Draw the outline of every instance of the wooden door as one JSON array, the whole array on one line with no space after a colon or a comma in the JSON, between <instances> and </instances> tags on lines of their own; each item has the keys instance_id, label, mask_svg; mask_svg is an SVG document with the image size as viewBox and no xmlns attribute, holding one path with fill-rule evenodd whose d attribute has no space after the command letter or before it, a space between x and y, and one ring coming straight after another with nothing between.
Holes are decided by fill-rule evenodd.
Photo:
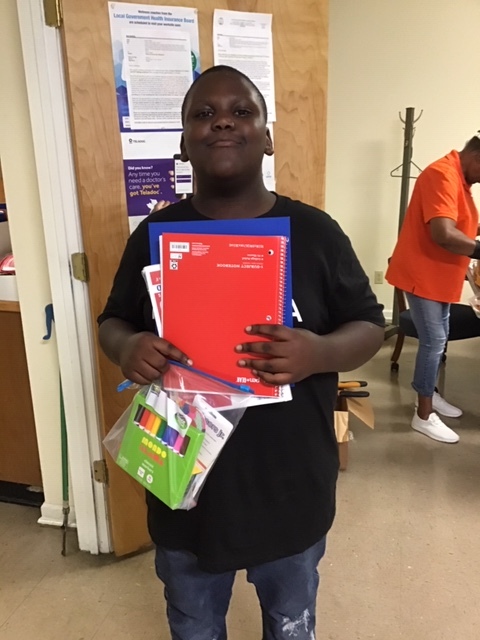
<instances>
[{"instance_id":1,"label":"wooden door","mask_svg":"<svg viewBox=\"0 0 480 640\"><path fill-rule=\"evenodd\" d=\"M0 481L42 487L42 481L35 425L21 319L18 302L8 301L0 301L0 331L2 348L0 362Z\"/></svg>"},{"instance_id":2,"label":"wooden door","mask_svg":"<svg viewBox=\"0 0 480 640\"><path fill-rule=\"evenodd\" d=\"M120 136L118 131L107 0L63 0L63 39L83 237L90 270L90 298L93 323L104 306L128 233ZM325 138L327 70L327 0L198 0L194 2L187 0L145 0L143 4L197 7L199 12L201 63L204 70L212 65L212 22L214 8L273 13L277 121L275 125L277 191L322 207L324 198ZM146 528L143 490L114 464L109 464L109 506L114 548L117 555L133 552L149 544ZM101 411L105 433L112 426L129 401L128 395L116 393L116 386L121 380L121 373L101 352L97 344L97 356Z\"/></svg>"}]
</instances>

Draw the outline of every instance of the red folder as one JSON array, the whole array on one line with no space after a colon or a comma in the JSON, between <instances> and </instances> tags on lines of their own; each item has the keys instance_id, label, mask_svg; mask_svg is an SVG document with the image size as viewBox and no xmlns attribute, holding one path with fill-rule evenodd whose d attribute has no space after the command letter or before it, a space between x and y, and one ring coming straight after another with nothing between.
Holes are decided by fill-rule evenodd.
<instances>
[{"instance_id":1,"label":"red folder","mask_svg":"<svg viewBox=\"0 0 480 640\"><path fill-rule=\"evenodd\" d=\"M249 370L237 366L237 362L243 356L235 351L235 346L246 341L259 341L263 339L245 334L245 327L254 324L284 324L287 239L281 236L252 236L164 233L161 238L162 306L163 337L185 352L193 361L194 367L231 383L248 385L259 395L279 398L280 388L262 384Z\"/></svg>"}]
</instances>

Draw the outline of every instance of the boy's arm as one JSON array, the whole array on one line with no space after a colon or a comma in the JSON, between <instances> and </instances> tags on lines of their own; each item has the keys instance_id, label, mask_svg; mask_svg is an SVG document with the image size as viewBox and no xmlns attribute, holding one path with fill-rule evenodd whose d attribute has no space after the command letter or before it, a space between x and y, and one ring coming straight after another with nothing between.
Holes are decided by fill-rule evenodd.
<instances>
[{"instance_id":1,"label":"boy's arm","mask_svg":"<svg viewBox=\"0 0 480 640\"><path fill-rule=\"evenodd\" d=\"M120 364L123 347L128 338L136 333L134 327L127 322L118 318L110 318L100 323L99 330L99 341L103 351L111 361L120 366Z\"/></svg>"},{"instance_id":2,"label":"boy's arm","mask_svg":"<svg viewBox=\"0 0 480 640\"><path fill-rule=\"evenodd\" d=\"M269 341L241 344L236 347L236 351L246 356L239 361L241 366L252 369L265 382L276 384L287 384L297 382L315 373L344 372L354 369L368 361L377 352L384 340L384 321L382 309L371 289L368 279L355 254L348 238L334 222L332 241L329 245L327 258L322 264L328 289L322 296L324 303L328 305L331 330L321 335L300 328L292 329L278 325L258 325L251 327L247 334L268 337ZM251 358L249 354L260 356L265 353L266 358L259 361Z\"/></svg>"},{"instance_id":3,"label":"boy's arm","mask_svg":"<svg viewBox=\"0 0 480 640\"><path fill-rule=\"evenodd\" d=\"M167 371L169 366L169 360L174 360L189 365L193 364L187 355L182 352L172 344L150 332L137 332L133 326L127 322L118 318L108 318L102 322L99 328L99 339L101 347L110 360L119 365L125 377L129 380L138 384L147 384L157 379Z\"/></svg>"},{"instance_id":4,"label":"boy's arm","mask_svg":"<svg viewBox=\"0 0 480 640\"><path fill-rule=\"evenodd\" d=\"M330 334L318 336L317 347L314 354L314 368L316 373L322 373L327 371L346 372L357 368L365 363L375 355L383 344L385 333L383 327L366 321L352 321L341 326Z\"/></svg>"},{"instance_id":5,"label":"boy's arm","mask_svg":"<svg viewBox=\"0 0 480 640\"><path fill-rule=\"evenodd\" d=\"M99 325L99 339L101 347L110 360L119 365L125 377L133 382L140 384L147 384L158 378L168 369L168 360L170 359L189 364L190 362L186 355L165 340L146 330L152 327L145 325L145 300L147 296L145 284L142 275L142 270L149 262L148 222L139 225L127 242L105 309L98 319Z\"/></svg>"}]
</instances>

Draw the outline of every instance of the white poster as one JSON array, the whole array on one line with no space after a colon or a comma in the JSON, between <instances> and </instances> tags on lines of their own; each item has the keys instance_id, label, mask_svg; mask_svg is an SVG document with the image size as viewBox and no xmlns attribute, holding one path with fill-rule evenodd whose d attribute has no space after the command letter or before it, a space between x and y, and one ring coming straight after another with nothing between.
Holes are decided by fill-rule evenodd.
<instances>
[{"instance_id":1,"label":"white poster","mask_svg":"<svg viewBox=\"0 0 480 640\"><path fill-rule=\"evenodd\" d=\"M126 83L128 102L130 109L130 126L131 130L172 129L181 128L181 107L184 97L192 82L192 72L189 33L170 29L157 28L155 29L142 29L141 33L129 30L123 32L124 58L124 75Z\"/></svg>"},{"instance_id":2,"label":"white poster","mask_svg":"<svg viewBox=\"0 0 480 640\"><path fill-rule=\"evenodd\" d=\"M181 85L185 86L185 78L189 69L188 87L200 74L198 15L197 9L192 8L109 2L110 25L115 82L120 131L124 132L131 130L131 111L135 111L134 120L141 122L151 117L142 112L153 114L151 126L142 128L153 130L166 127L155 123L167 120L161 115L162 109L152 104L159 95L168 97L170 92L177 95ZM186 63L186 50L189 50L190 64ZM164 88L161 82L162 78L168 80ZM138 101L132 110L132 100ZM172 104L165 111L173 111Z\"/></svg>"},{"instance_id":3,"label":"white poster","mask_svg":"<svg viewBox=\"0 0 480 640\"><path fill-rule=\"evenodd\" d=\"M215 65L224 64L235 68L246 74L257 86L264 96L267 104L268 116L268 122L276 121L272 30L272 14L265 14L220 10L216 9L214 13L213 38L214 58Z\"/></svg>"},{"instance_id":4,"label":"white poster","mask_svg":"<svg viewBox=\"0 0 480 640\"><path fill-rule=\"evenodd\" d=\"M181 104L190 85L200 74L198 19L197 9L181 7L109 2L109 10L112 51L119 129L122 141L124 172L130 232L156 207L163 207L178 201L182 196L175 185L175 168L174 155L178 154L181 135Z\"/></svg>"}]
</instances>

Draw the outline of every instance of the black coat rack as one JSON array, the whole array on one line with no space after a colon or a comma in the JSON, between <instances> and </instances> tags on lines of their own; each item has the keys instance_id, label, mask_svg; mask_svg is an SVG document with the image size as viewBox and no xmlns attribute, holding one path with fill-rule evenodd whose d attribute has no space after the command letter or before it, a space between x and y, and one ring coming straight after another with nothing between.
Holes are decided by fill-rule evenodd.
<instances>
[{"instance_id":1,"label":"black coat rack","mask_svg":"<svg viewBox=\"0 0 480 640\"><path fill-rule=\"evenodd\" d=\"M410 180L415 179L422 170L412 161L413 151L413 139L415 132L415 125L423 114L423 109L417 118L415 118L415 109L409 106L406 110L405 120L399 111L399 118L404 125L403 162L389 173L391 176L401 178L401 184L400 203L398 225L398 233L400 232L408 205L410 188ZM386 327L386 338L390 337L398 332L398 303L394 294L392 319L392 323ZM412 166L418 171L418 175L412 175Z\"/></svg>"}]
</instances>

